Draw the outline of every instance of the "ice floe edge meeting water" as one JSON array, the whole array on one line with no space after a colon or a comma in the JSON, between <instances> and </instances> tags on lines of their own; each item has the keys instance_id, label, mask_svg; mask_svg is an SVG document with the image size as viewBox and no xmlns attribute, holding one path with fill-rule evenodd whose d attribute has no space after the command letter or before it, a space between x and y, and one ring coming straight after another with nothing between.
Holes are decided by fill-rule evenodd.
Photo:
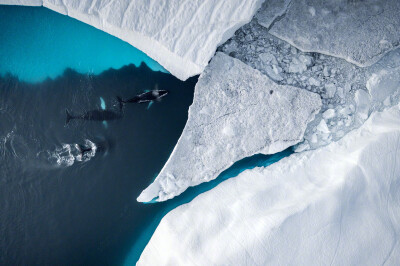
<instances>
[{"instance_id":1,"label":"ice floe edge meeting water","mask_svg":"<svg viewBox=\"0 0 400 266\"><path fill-rule=\"evenodd\" d=\"M298 153L269 167L249 170L194 199L191 203L179 207L165 216L144 252L138 264L222 264L227 262L246 264L285 263L321 264L392 263L399 260L398 231L399 198L394 194L398 187L399 107L399 50L400 25L399 4L395 1L338 1L334 4L318 1L282 1L271 4L267 0L253 21L236 32L234 37L219 49L228 55L217 54L207 66L217 46L230 37L238 27L249 21L262 1L251 1L246 7L217 5L223 17L232 15L234 9L245 10L236 23L223 25L223 30L201 31L211 35L212 45L207 46L193 23L181 25L185 20L172 21L183 8L197 11L198 4L181 7L173 1L158 13L153 9L149 9L173 24L154 39L164 41L174 49L164 50L145 37L136 44L141 50L150 48L148 54L181 79L204 71L196 89L197 96L201 83L229 88L221 91L240 98L242 91L228 90L237 81L225 77L231 63L249 71L238 71L239 75L249 72L271 88L258 93L257 98L264 100L283 87L309 95L320 94L322 103L298 108L307 114L293 140L271 151L275 152L303 140L297 147ZM180 193L189 186L215 178L218 173L243 156L262 151L272 141L258 140L255 150L248 147L255 136L246 134L239 148L233 140L234 149L228 149L232 143L221 143L215 151L208 142L211 136L218 140L254 129L254 124L239 118L240 123L231 123L228 117L238 113L223 104L210 105L211 111L203 110L213 99L199 101L197 97L192 107L201 119L196 124L189 118L184 132L169 160L159 175L165 175L142 193L138 200L168 199ZM144 6L124 3L119 6L90 6L90 2L63 1L44 1L44 5L115 34L125 40L139 35L124 31L122 26L142 25L141 16L136 20L116 20L112 10L126 17L125 9L134 14ZM101 24L98 18L91 16L93 9L106 11L106 23ZM261 41L272 48L262 52L256 44ZM186 28L172 41L166 37L182 28ZM223 59L227 66L213 67L214 62ZM188 45L193 39L191 33L199 36L195 46ZM189 167L183 170L180 161L188 159ZM201 8L196 20L210 11ZM272 116L283 116L288 108ZM244 149L242 155L235 154L236 149ZM252 87L252 81L247 77L247 86ZM211 108L220 108L221 114ZM212 78L219 72L219 79ZM169 173L175 167L177 172Z\"/></svg>"},{"instance_id":2,"label":"ice floe edge meeting water","mask_svg":"<svg viewBox=\"0 0 400 266\"><path fill-rule=\"evenodd\" d=\"M235 264L239 265L292 264L313 265L317 264L352 265L359 264L368 265L387 264L392 265L400 259L399 237L400 219L400 199L397 192L400 188L399 172L400 168L400 111L398 105L379 113L374 113L363 126L347 135L339 141L317 150L294 154L266 168L262 167L246 171L224 182L214 189L200 195L191 202L176 208L164 217L139 260L139 265L158 265L162 264L187 265L197 264L203 265Z\"/></svg>"},{"instance_id":3,"label":"ice floe edge meeting water","mask_svg":"<svg viewBox=\"0 0 400 266\"><path fill-rule=\"evenodd\" d=\"M59 0L24 1L0 0L0 4L44 6L59 13L72 17L113 35L129 43L145 53L160 64L172 74L182 80L201 73L213 55L218 45L224 42L241 26L249 21L262 3L262 0L256 0L242 1L238 0L220 1L216 0L198 1L183 1L178 0L162 1L96 1L90 0L86 1L74 0L63 1Z\"/></svg>"},{"instance_id":4,"label":"ice floe edge meeting water","mask_svg":"<svg viewBox=\"0 0 400 266\"><path fill-rule=\"evenodd\" d=\"M321 105L321 100L318 94L299 89L295 87L276 84L266 76L240 61L222 53L217 53L200 77L196 85L193 103L189 109L189 116L183 132L176 146L169 159L154 182L138 196L138 201L148 202L153 200L164 201L180 194L190 186L194 186L214 179L224 170L237 161L255 154L274 154L294 145L303 140L303 135L308 123L314 119L315 114L319 112Z\"/></svg>"}]
</instances>

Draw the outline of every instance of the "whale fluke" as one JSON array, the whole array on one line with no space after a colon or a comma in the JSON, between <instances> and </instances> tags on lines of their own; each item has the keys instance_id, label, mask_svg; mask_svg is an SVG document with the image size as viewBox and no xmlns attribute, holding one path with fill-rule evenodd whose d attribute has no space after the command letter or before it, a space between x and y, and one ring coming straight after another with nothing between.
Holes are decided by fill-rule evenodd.
<instances>
[{"instance_id":1,"label":"whale fluke","mask_svg":"<svg viewBox=\"0 0 400 266\"><path fill-rule=\"evenodd\" d=\"M67 110L69 109L65 109L66 115L66 124L65 122L66 126L70 121L70 120L74 118L73 114L72 116L71 113Z\"/></svg>"}]
</instances>

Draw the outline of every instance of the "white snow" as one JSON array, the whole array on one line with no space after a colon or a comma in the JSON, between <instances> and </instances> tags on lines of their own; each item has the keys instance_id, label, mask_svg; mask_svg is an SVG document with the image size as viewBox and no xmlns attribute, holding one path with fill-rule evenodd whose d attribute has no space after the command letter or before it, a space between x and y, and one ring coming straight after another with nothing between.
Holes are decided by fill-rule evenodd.
<instances>
[{"instance_id":1,"label":"white snow","mask_svg":"<svg viewBox=\"0 0 400 266\"><path fill-rule=\"evenodd\" d=\"M330 119L334 118L335 116L335 109L329 109L327 110L322 114L323 118L327 120Z\"/></svg>"},{"instance_id":2,"label":"white snow","mask_svg":"<svg viewBox=\"0 0 400 266\"><path fill-rule=\"evenodd\" d=\"M57 12L64 14L84 22L119 38L129 43L144 52L159 63L172 74L180 79L185 80L191 76L201 73L215 52L216 48L234 34L235 30L250 21L252 17L264 0L228 0L224 1L216 0L202 0L192 1L172 0L164 1L152 0L148 1L132 0L111 1L105 0L96 1L92 0L46 0L42 1L34 0L24 0L20 1L0 0L0 4L42 5Z\"/></svg>"},{"instance_id":3,"label":"white snow","mask_svg":"<svg viewBox=\"0 0 400 266\"><path fill-rule=\"evenodd\" d=\"M384 54L400 45L400 1L396 0L370 0L356 1L342 0L332 1L310 0L297 0L290 3L283 14L270 25L263 25L270 28L270 33L281 39L286 41L303 51L308 52L318 52L342 58L359 66L368 66L378 61ZM262 21L263 12L262 10L255 16ZM271 17L267 12L266 20ZM280 0L279 3L284 1Z\"/></svg>"},{"instance_id":4,"label":"white snow","mask_svg":"<svg viewBox=\"0 0 400 266\"><path fill-rule=\"evenodd\" d=\"M152 184L138 196L138 201L147 202L157 197L157 201L163 201L180 194L189 187L214 179L224 170L240 159L259 153L272 154L283 150L301 141L307 124L312 120L321 107L321 101L319 95L287 85L278 85L261 73L238 60L221 53L217 53L200 77L196 85L193 104L190 108L188 120L183 132L175 148L166 164Z\"/></svg>"},{"instance_id":5,"label":"white snow","mask_svg":"<svg viewBox=\"0 0 400 266\"><path fill-rule=\"evenodd\" d=\"M0 5L15 5L32 6L41 6L43 4L43 0L0 0Z\"/></svg>"},{"instance_id":6,"label":"white snow","mask_svg":"<svg viewBox=\"0 0 400 266\"><path fill-rule=\"evenodd\" d=\"M384 102L387 98L391 96L399 89L400 85L400 67L396 68L388 69L383 69L377 73L373 73L366 83L367 88L369 93L374 100L378 102Z\"/></svg>"},{"instance_id":7,"label":"white snow","mask_svg":"<svg viewBox=\"0 0 400 266\"><path fill-rule=\"evenodd\" d=\"M326 123L324 119L321 119L321 120L317 127L317 130L323 133L330 133L330 132L329 128L328 128Z\"/></svg>"},{"instance_id":8,"label":"white snow","mask_svg":"<svg viewBox=\"0 0 400 266\"><path fill-rule=\"evenodd\" d=\"M138 265L385 265L396 265L400 260L400 244L399 240L400 222L400 130L400 111L398 105L380 113L374 113L361 128L351 132L339 141L316 150L292 155L266 168L258 168L247 170L236 177L225 181L215 188L200 195L191 202L175 209L164 217L141 256Z\"/></svg>"},{"instance_id":9,"label":"white snow","mask_svg":"<svg viewBox=\"0 0 400 266\"><path fill-rule=\"evenodd\" d=\"M289 66L289 70L287 70L291 73L302 73L307 70L308 67L311 66L312 62L312 57L303 55L299 55L299 56L292 59L292 61Z\"/></svg>"},{"instance_id":10,"label":"white snow","mask_svg":"<svg viewBox=\"0 0 400 266\"><path fill-rule=\"evenodd\" d=\"M357 107L357 114L359 115L362 120L366 120L368 117L371 106L371 97L368 93L363 90L358 90L355 94L355 100Z\"/></svg>"}]
</instances>

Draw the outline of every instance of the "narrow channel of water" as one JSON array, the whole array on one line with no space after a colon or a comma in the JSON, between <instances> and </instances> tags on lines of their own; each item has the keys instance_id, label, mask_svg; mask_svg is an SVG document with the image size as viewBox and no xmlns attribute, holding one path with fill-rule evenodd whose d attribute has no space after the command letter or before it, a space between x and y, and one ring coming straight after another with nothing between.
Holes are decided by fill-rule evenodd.
<instances>
[{"instance_id":1,"label":"narrow channel of water","mask_svg":"<svg viewBox=\"0 0 400 266\"><path fill-rule=\"evenodd\" d=\"M215 179L211 181L188 189L179 196L165 202L146 204L146 205L160 205L162 207L149 223L144 226L139 237L132 242L132 247L124 263L125 266L135 265L148 242L149 242L154 232L164 216L169 212L180 205L188 203L199 195L212 189L227 179L236 177L242 172L248 169L252 169L256 167L266 167L286 157L290 156L293 152L292 148L289 148L281 152L271 155L266 155L258 154L241 160L237 162L228 169L223 172Z\"/></svg>"}]
</instances>

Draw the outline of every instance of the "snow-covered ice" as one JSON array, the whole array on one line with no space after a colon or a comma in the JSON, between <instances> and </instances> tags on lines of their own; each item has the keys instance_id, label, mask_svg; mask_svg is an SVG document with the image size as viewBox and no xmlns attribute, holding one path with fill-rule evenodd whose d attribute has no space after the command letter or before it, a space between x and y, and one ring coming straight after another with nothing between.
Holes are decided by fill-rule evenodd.
<instances>
[{"instance_id":1,"label":"snow-covered ice","mask_svg":"<svg viewBox=\"0 0 400 266\"><path fill-rule=\"evenodd\" d=\"M300 151L317 148L338 140L352 130L362 125L372 111L382 110L378 105L391 106L399 101L394 100L399 91L398 81L400 74L400 49L396 49L386 54L380 61L369 67L359 67L342 59L317 53L303 52L286 42L270 34L267 28L261 26L257 18L265 7L266 2L253 20L238 30L235 35L219 48L219 50L236 58L267 75L278 84L287 85L293 85L300 88L317 93L322 97L321 113L316 115L315 120L309 124L304 136L305 140L296 146L296 151ZM364 95L374 83L379 81L386 81L386 88L382 86L374 91L384 94L379 98L384 98L388 94L393 94L382 102L378 99L372 100L373 104L361 106L359 100L367 100L359 97ZM321 118L326 120L324 122L329 129L329 133L322 133L317 128L321 122ZM326 119L321 115L328 109L334 110L335 116ZM376 92L373 97L379 97ZM385 74L385 78L379 78Z\"/></svg>"},{"instance_id":2,"label":"snow-covered ice","mask_svg":"<svg viewBox=\"0 0 400 266\"><path fill-rule=\"evenodd\" d=\"M395 106L380 113L373 113L362 127L351 132L339 141L316 150L294 154L266 168L258 168L247 170L236 177L225 181L215 188L200 195L191 202L175 209L164 217L141 256L138 265L382 265L396 265L400 260L400 193L400 113L399 106Z\"/></svg>"},{"instance_id":3,"label":"snow-covered ice","mask_svg":"<svg viewBox=\"0 0 400 266\"><path fill-rule=\"evenodd\" d=\"M285 14L286 11L291 1L291 0L269 0L265 1L260 9L255 16L259 24L267 28L271 27L271 26L274 22L275 21Z\"/></svg>"},{"instance_id":4,"label":"snow-covered ice","mask_svg":"<svg viewBox=\"0 0 400 266\"><path fill-rule=\"evenodd\" d=\"M190 108L188 120L183 132L175 148L166 164L152 184L138 197L138 201L148 202L155 198L159 201L163 201L180 194L189 187L214 179L224 170L240 159L259 153L272 154L283 150L301 141L307 125L319 111L321 104L320 97L316 94L292 86L276 84L263 74L238 60L221 53L217 53L200 77L196 85L193 104Z\"/></svg>"},{"instance_id":5,"label":"snow-covered ice","mask_svg":"<svg viewBox=\"0 0 400 266\"><path fill-rule=\"evenodd\" d=\"M43 0L0 0L0 4L3 5L15 5L32 6L42 6L43 2Z\"/></svg>"},{"instance_id":6,"label":"snow-covered ice","mask_svg":"<svg viewBox=\"0 0 400 266\"><path fill-rule=\"evenodd\" d=\"M287 41L301 50L311 52L317 52L342 58L360 66L367 66L374 63L387 52L399 46L400 42L400 1L396 0L369 0L357 1L341 0L331 1L309 0L298 0L291 1L285 13L273 22L272 26L265 25L270 28L270 33L283 40ZM261 17L263 13L260 11L256 17ZM267 20L271 16L267 14ZM277 2L284 2L281 0Z\"/></svg>"},{"instance_id":7,"label":"snow-covered ice","mask_svg":"<svg viewBox=\"0 0 400 266\"><path fill-rule=\"evenodd\" d=\"M7 0L0 0L0 4L27 5L37 6L41 5L84 22L119 38L129 43L144 52L159 63L173 75L183 80L201 73L215 52L217 46L226 41L241 26L249 22L264 0L228 0L224 1L216 0L185 1L177 0L160 1L156 0L147 1L131 0L112 1L104 0L97 1L91 0L19 0L15 1Z\"/></svg>"}]
</instances>

